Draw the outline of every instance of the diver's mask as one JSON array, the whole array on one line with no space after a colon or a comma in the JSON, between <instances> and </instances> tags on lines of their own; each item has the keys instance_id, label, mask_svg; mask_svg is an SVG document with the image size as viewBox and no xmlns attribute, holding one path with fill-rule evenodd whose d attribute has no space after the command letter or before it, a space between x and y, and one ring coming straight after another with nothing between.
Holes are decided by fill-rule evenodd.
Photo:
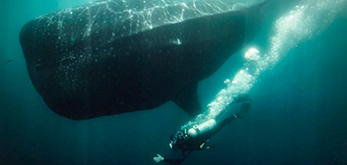
<instances>
[{"instance_id":1,"label":"diver's mask","mask_svg":"<svg viewBox=\"0 0 347 165\"><path fill-rule=\"evenodd\" d=\"M183 129L185 130L181 130L176 133L170 137L171 142L170 140L169 147L173 150L179 149L182 150L186 150L188 147L188 143L187 145L189 138L188 134L187 129Z\"/></svg>"}]
</instances>

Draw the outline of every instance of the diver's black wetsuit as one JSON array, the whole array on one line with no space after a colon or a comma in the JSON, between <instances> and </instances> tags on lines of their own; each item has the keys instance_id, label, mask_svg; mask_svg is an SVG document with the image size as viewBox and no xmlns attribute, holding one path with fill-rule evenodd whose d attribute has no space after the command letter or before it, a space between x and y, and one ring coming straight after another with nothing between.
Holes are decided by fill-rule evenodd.
<instances>
[{"instance_id":1,"label":"diver's black wetsuit","mask_svg":"<svg viewBox=\"0 0 347 165\"><path fill-rule=\"evenodd\" d=\"M181 158L177 159L170 159L164 158L164 162L171 164L179 164L183 161L195 150L201 150L208 149L212 146L207 146L206 143L208 139L221 130L225 126L231 122L235 119L240 117L242 118L244 114L241 114L237 113L239 114L235 114L230 117L226 118L222 121L217 124L215 128L197 137L190 139L189 146L185 146L183 150L182 149L182 154ZM246 103L248 102L241 104L241 111L243 110L247 111L250 107L250 103ZM240 113L245 113L246 112L242 112Z\"/></svg>"},{"instance_id":2,"label":"diver's black wetsuit","mask_svg":"<svg viewBox=\"0 0 347 165\"><path fill-rule=\"evenodd\" d=\"M206 141L212 136L221 130L224 126L228 124L232 121L237 118L237 114L232 116L225 119L221 122L217 124L216 128L207 133L203 136L198 139L192 139L195 141L191 143L195 145L188 148L190 149L184 150L182 150L182 153L181 158L177 159L172 159L164 158L164 162L166 163L173 164L179 164L185 160L194 150L202 150L207 149L211 146L206 147ZM203 147L200 146L204 143L205 143Z\"/></svg>"},{"instance_id":3,"label":"diver's black wetsuit","mask_svg":"<svg viewBox=\"0 0 347 165\"><path fill-rule=\"evenodd\" d=\"M181 158L177 159L170 159L164 158L164 162L166 163L173 164L179 164L185 160L193 151L194 150L191 150L187 151L182 151L182 155Z\"/></svg>"}]
</instances>

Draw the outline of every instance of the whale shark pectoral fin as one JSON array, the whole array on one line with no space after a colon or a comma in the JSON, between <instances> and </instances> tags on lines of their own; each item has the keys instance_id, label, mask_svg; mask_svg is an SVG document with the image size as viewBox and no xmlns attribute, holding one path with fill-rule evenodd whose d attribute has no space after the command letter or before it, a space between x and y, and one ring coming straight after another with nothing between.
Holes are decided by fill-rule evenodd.
<instances>
[{"instance_id":1,"label":"whale shark pectoral fin","mask_svg":"<svg viewBox=\"0 0 347 165\"><path fill-rule=\"evenodd\" d=\"M200 104L198 100L197 93L197 87L198 83L196 81L196 83L188 88L184 88L184 89L178 91L175 96L172 100L174 102L186 112L191 116L194 117L202 112L202 110Z\"/></svg>"}]
</instances>

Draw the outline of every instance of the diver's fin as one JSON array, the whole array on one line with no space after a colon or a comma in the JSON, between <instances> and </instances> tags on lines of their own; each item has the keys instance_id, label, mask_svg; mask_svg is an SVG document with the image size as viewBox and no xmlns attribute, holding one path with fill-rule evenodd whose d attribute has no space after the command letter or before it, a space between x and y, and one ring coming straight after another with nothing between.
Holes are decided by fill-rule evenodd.
<instances>
[{"instance_id":1,"label":"diver's fin","mask_svg":"<svg viewBox=\"0 0 347 165\"><path fill-rule=\"evenodd\" d=\"M234 104L244 102L249 102L253 100L248 96L250 95L242 95L238 96L238 97L234 99L232 103Z\"/></svg>"},{"instance_id":2,"label":"diver's fin","mask_svg":"<svg viewBox=\"0 0 347 165\"><path fill-rule=\"evenodd\" d=\"M196 84L182 90L179 90L176 94L174 98L171 100L174 102L186 112L191 116L194 117L202 112L200 104L198 100L197 93L197 84L198 86L197 82Z\"/></svg>"},{"instance_id":3,"label":"diver's fin","mask_svg":"<svg viewBox=\"0 0 347 165\"><path fill-rule=\"evenodd\" d=\"M207 149L211 149L216 148L216 145L214 144L212 144L205 147Z\"/></svg>"},{"instance_id":4,"label":"diver's fin","mask_svg":"<svg viewBox=\"0 0 347 165\"><path fill-rule=\"evenodd\" d=\"M241 104L240 111L236 114L237 118L244 118L248 112L250 108L250 102L244 102Z\"/></svg>"}]
</instances>

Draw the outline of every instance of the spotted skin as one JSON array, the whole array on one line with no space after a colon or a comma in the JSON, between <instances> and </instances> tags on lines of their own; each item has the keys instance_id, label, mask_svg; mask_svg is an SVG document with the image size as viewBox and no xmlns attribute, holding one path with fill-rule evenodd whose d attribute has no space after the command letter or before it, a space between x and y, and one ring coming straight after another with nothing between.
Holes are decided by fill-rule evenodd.
<instances>
[{"instance_id":1,"label":"spotted skin","mask_svg":"<svg viewBox=\"0 0 347 165\"><path fill-rule=\"evenodd\" d=\"M72 119L78 120L155 108L171 100L192 116L201 112L196 92L198 82L210 76L234 53L247 43L254 35L262 21L260 10L263 4L254 5L240 4L227 4L218 0L185 1L175 0L146 1L132 0L109 0L56 11L32 20L23 26L20 35L20 40L23 52L26 59L28 71L34 86L50 109L62 116Z\"/></svg>"}]
</instances>

